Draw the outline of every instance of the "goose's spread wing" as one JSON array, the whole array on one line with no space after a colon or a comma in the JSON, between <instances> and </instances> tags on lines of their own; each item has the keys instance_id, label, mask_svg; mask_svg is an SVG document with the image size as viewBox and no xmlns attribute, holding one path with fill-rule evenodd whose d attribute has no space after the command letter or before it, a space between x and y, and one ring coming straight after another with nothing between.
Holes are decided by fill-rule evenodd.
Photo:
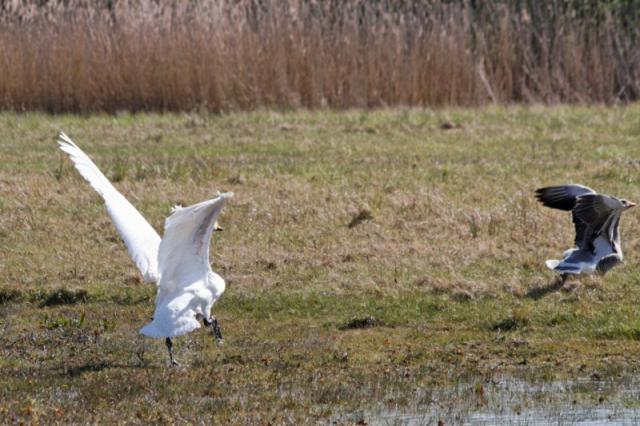
<instances>
[{"instance_id":1,"label":"goose's spread wing","mask_svg":"<svg viewBox=\"0 0 640 426\"><path fill-rule=\"evenodd\" d=\"M604 194L586 194L579 197L576 202L573 212L578 219L583 222L596 231L601 231L604 225L612 222L610 216L623 206L618 199Z\"/></svg>"},{"instance_id":2,"label":"goose's spread wing","mask_svg":"<svg viewBox=\"0 0 640 426\"><path fill-rule=\"evenodd\" d=\"M110 182L86 154L65 134L61 133L58 140L60 149L68 154L79 172L103 198L108 212L119 234L124 241L131 257L147 282L157 282L159 277L157 265L158 251L160 244L160 237L153 228L136 209Z\"/></svg>"},{"instance_id":3,"label":"goose's spread wing","mask_svg":"<svg viewBox=\"0 0 640 426\"><path fill-rule=\"evenodd\" d=\"M588 187L576 184L569 184L565 185L553 186L541 188L536 190L536 198L544 205L548 207L562 210L571 211L574 207L576 203L576 199L581 196L587 194L595 194L595 191Z\"/></svg>"},{"instance_id":4,"label":"goose's spread wing","mask_svg":"<svg viewBox=\"0 0 640 426\"><path fill-rule=\"evenodd\" d=\"M214 225L226 201L233 196L233 193L224 193L213 199L184 208L177 207L165 223L165 233L160 246L158 259L161 273L160 292L172 292L177 289L203 279L210 270L209 257L209 246Z\"/></svg>"},{"instance_id":5,"label":"goose's spread wing","mask_svg":"<svg viewBox=\"0 0 640 426\"><path fill-rule=\"evenodd\" d=\"M591 188L577 184L568 184L564 185L546 187L536 190L536 197L544 206L561 210L572 211L576 205L578 197L590 194L597 194ZM572 220L574 224L576 234L575 241L575 245L581 248L587 247L590 243L590 237L592 232L589 228L588 224L578 218L574 212L572 212Z\"/></svg>"}]
</instances>

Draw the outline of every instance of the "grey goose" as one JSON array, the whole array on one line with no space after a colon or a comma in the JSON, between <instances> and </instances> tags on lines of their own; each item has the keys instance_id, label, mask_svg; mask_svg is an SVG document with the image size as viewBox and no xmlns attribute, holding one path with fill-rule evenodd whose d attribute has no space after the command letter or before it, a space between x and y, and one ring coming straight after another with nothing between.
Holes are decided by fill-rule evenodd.
<instances>
[{"instance_id":1,"label":"grey goose","mask_svg":"<svg viewBox=\"0 0 640 426\"><path fill-rule=\"evenodd\" d=\"M575 247L564 252L562 260L546 260L546 266L550 269L562 274L563 281L570 274L587 274L597 272L604 274L623 260L623 254L621 246L619 230L619 223L621 215L625 210L635 206L635 203L604 194L599 194L589 187L576 184L567 184L536 189L536 198L545 206L556 209L571 211L576 234L575 239Z\"/></svg>"}]
</instances>

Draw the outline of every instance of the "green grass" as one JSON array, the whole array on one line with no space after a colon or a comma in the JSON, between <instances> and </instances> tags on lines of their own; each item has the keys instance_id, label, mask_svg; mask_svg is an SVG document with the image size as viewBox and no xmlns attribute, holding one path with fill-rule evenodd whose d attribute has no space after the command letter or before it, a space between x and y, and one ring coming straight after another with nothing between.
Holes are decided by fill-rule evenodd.
<instances>
[{"instance_id":1,"label":"green grass","mask_svg":"<svg viewBox=\"0 0 640 426\"><path fill-rule=\"evenodd\" d=\"M551 283L554 275L545 269L543 260L560 256L572 241L570 217L538 206L532 192L538 186L575 181L635 201L640 201L640 104L622 108L588 107L489 108L478 110L406 110L329 112L261 112L225 115L170 115L64 116L0 114L0 382L0 419L4 422L128 422L309 423L382 404L393 407L411 404L415 389L444 387L503 374L550 379L587 378L594 371L605 378L637 373L640 342L637 211L624 215L621 226L626 262L605 277L573 279L569 289L535 292ZM173 204L193 204L223 190L237 193L220 220L226 230L213 241L212 266L227 280L227 291L215 307L227 343L219 349L204 330L176 339L176 356L186 367L169 369L164 343L136 334L152 315L155 289L140 280L99 199L56 147L57 131L65 130L158 230ZM352 328L369 317L376 319L365 328ZM447 130L440 127L446 121L460 126Z\"/></svg>"}]
</instances>

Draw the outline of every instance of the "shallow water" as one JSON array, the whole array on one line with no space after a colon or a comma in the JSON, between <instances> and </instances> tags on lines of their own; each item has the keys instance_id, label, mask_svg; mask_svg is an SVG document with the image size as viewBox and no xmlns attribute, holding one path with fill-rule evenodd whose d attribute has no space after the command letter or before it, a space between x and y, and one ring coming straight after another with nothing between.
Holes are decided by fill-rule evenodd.
<instances>
[{"instance_id":1,"label":"shallow water","mask_svg":"<svg viewBox=\"0 0 640 426\"><path fill-rule=\"evenodd\" d=\"M347 420L374 425L402 425L409 426L420 425L457 424L484 425L609 425L613 424L630 425L640 424L640 381L634 377L611 380L599 380L588 378L572 381L535 382L517 378L499 376L486 381L460 383L436 390L417 389L414 393L414 399L405 407L387 407L341 416L340 420Z\"/></svg>"}]
</instances>

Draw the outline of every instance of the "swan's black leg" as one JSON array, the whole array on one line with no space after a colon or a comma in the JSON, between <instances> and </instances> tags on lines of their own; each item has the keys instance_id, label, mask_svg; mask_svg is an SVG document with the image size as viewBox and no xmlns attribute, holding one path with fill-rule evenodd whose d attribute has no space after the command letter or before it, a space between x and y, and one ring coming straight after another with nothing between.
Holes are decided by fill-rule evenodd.
<instances>
[{"instance_id":1,"label":"swan's black leg","mask_svg":"<svg viewBox=\"0 0 640 426\"><path fill-rule=\"evenodd\" d=\"M217 344L222 344L223 342L223 338L218 321L215 317L211 317L210 319L206 319L203 321L205 326L211 326Z\"/></svg>"},{"instance_id":2,"label":"swan's black leg","mask_svg":"<svg viewBox=\"0 0 640 426\"><path fill-rule=\"evenodd\" d=\"M217 342L220 343L223 341L223 337L221 331L218 320L214 317L213 318L213 333L215 337Z\"/></svg>"},{"instance_id":3,"label":"swan's black leg","mask_svg":"<svg viewBox=\"0 0 640 426\"><path fill-rule=\"evenodd\" d=\"M179 366L179 364L178 362L174 360L172 350L173 345L171 340L168 336L165 340L165 343L167 347L169 353L171 365L174 366Z\"/></svg>"}]
</instances>

